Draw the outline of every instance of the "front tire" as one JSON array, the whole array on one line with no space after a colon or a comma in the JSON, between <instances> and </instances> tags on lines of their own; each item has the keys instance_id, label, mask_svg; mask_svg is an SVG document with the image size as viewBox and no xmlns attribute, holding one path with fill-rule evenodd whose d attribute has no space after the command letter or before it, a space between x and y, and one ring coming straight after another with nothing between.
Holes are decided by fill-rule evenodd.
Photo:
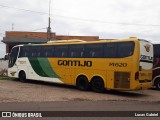
<instances>
[{"instance_id":1,"label":"front tire","mask_svg":"<svg viewBox=\"0 0 160 120\"><path fill-rule=\"evenodd\" d=\"M26 77L26 75L24 71L21 71L19 74L19 80L22 82L27 82Z\"/></svg>"}]
</instances>

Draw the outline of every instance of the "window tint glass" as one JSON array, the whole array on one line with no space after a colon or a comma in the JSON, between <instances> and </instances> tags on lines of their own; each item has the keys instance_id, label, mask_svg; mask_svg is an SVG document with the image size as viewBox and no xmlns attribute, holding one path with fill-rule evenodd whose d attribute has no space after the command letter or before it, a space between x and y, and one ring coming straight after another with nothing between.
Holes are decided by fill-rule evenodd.
<instances>
[{"instance_id":1,"label":"window tint glass","mask_svg":"<svg viewBox=\"0 0 160 120\"><path fill-rule=\"evenodd\" d=\"M39 46L33 46L31 47L30 48L30 55L28 56L33 57L40 57L41 53L41 47Z\"/></svg>"},{"instance_id":2,"label":"window tint glass","mask_svg":"<svg viewBox=\"0 0 160 120\"><path fill-rule=\"evenodd\" d=\"M116 56L117 52L117 43L105 43L104 46L104 57L107 58L116 58L117 54Z\"/></svg>"},{"instance_id":3,"label":"window tint glass","mask_svg":"<svg viewBox=\"0 0 160 120\"><path fill-rule=\"evenodd\" d=\"M21 47L20 48L20 52L19 57L29 57L29 47L27 46L23 46Z\"/></svg>"},{"instance_id":4,"label":"window tint glass","mask_svg":"<svg viewBox=\"0 0 160 120\"><path fill-rule=\"evenodd\" d=\"M59 45L55 46L55 55L53 56L58 57L68 57L68 46L67 45L61 46L63 45Z\"/></svg>"},{"instance_id":5,"label":"window tint glass","mask_svg":"<svg viewBox=\"0 0 160 120\"><path fill-rule=\"evenodd\" d=\"M52 46L42 46L41 51L41 57L53 57L54 55L54 47Z\"/></svg>"},{"instance_id":6,"label":"window tint glass","mask_svg":"<svg viewBox=\"0 0 160 120\"><path fill-rule=\"evenodd\" d=\"M159 56L160 58L160 44L155 44L153 45L154 51L154 57L158 58Z\"/></svg>"},{"instance_id":7,"label":"window tint glass","mask_svg":"<svg viewBox=\"0 0 160 120\"><path fill-rule=\"evenodd\" d=\"M68 57L79 58L83 57L90 58L104 58L102 57L109 58L121 58L133 55L134 49L134 42L116 42L112 43L95 44L77 45L65 45L47 46L23 46L20 48L20 52L19 57ZM156 51L160 51L158 47L155 46L154 49L156 49ZM159 52L156 53L159 55Z\"/></svg>"},{"instance_id":8,"label":"window tint glass","mask_svg":"<svg viewBox=\"0 0 160 120\"><path fill-rule=\"evenodd\" d=\"M89 44L91 45L86 45L86 57L91 58L102 58L103 56L103 45L101 44Z\"/></svg>"},{"instance_id":9,"label":"window tint glass","mask_svg":"<svg viewBox=\"0 0 160 120\"><path fill-rule=\"evenodd\" d=\"M104 46L104 57L109 58L120 58L127 57L133 55L134 49L134 42L117 42L113 43L106 43Z\"/></svg>"},{"instance_id":10,"label":"window tint glass","mask_svg":"<svg viewBox=\"0 0 160 120\"><path fill-rule=\"evenodd\" d=\"M84 45L73 45L69 46L69 57L78 58L84 57Z\"/></svg>"},{"instance_id":11,"label":"window tint glass","mask_svg":"<svg viewBox=\"0 0 160 120\"><path fill-rule=\"evenodd\" d=\"M120 58L127 57L133 55L134 49L134 43L132 42L120 42L122 43L118 43L118 54L117 55L119 56L116 56Z\"/></svg>"}]
</instances>

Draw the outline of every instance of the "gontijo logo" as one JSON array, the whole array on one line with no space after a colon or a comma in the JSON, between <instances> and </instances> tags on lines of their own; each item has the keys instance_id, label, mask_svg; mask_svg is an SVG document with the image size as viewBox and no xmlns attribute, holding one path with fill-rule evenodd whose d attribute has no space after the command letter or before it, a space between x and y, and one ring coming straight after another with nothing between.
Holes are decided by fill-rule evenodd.
<instances>
[{"instance_id":1,"label":"gontijo logo","mask_svg":"<svg viewBox=\"0 0 160 120\"><path fill-rule=\"evenodd\" d=\"M149 52L150 52L150 49L151 45L147 44L144 46L146 51Z\"/></svg>"}]
</instances>

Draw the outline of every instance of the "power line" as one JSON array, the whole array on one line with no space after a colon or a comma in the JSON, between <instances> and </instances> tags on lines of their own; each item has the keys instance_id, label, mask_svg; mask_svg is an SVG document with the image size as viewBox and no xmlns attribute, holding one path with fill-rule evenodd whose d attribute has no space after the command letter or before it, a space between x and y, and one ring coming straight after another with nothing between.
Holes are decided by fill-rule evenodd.
<instances>
[{"instance_id":1,"label":"power line","mask_svg":"<svg viewBox=\"0 0 160 120\"><path fill-rule=\"evenodd\" d=\"M44 12L34 11L26 9L19 8L7 6L5 5L0 5L0 7L7 8L9 8L18 10L23 11L36 13L41 14L48 14Z\"/></svg>"},{"instance_id":2,"label":"power line","mask_svg":"<svg viewBox=\"0 0 160 120\"><path fill-rule=\"evenodd\" d=\"M43 30L47 28L48 27L43 27L45 28L40 28L29 30L26 31L32 31L32 32L40 30Z\"/></svg>"},{"instance_id":3,"label":"power line","mask_svg":"<svg viewBox=\"0 0 160 120\"><path fill-rule=\"evenodd\" d=\"M116 22L118 23L114 22L104 21L99 20L95 20L85 19L72 17L59 15L55 14L52 14L59 17L61 17L71 19L83 21L90 22L101 23L114 24L124 25L128 25L141 26L149 26L156 27L160 27L160 25L146 24L140 24L130 23L126 23Z\"/></svg>"},{"instance_id":4,"label":"power line","mask_svg":"<svg viewBox=\"0 0 160 120\"><path fill-rule=\"evenodd\" d=\"M98 20L94 20L79 18L73 17L60 15L54 14L52 14L52 15L65 18L67 19L71 19L76 20L90 22L101 23L112 24L125 25L140 26L149 26L156 27L160 27L160 25L156 24L158 25L154 24L145 24L131 23L116 22L104 21ZM0 5L0 7L9 8L10 8L22 11L30 12L39 14L48 15L48 13L36 11L25 9L17 8L4 5Z\"/></svg>"}]
</instances>

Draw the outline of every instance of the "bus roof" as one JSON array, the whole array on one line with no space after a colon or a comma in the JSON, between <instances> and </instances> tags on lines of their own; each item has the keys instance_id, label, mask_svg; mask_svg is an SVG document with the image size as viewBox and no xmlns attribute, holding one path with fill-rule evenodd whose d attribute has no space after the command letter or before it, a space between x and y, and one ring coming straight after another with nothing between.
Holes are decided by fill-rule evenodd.
<instances>
[{"instance_id":1,"label":"bus roof","mask_svg":"<svg viewBox=\"0 0 160 120\"><path fill-rule=\"evenodd\" d=\"M34 44L28 43L30 44L24 44L24 45L29 46L32 45L30 46L34 45L32 46L36 45L34 46L43 45L56 45L71 44L85 44L94 43L92 44L96 43L100 43L113 42L118 42L121 41L121 42L125 41L123 42L128 41L136 41L141 40L143 39L139 39L136 37L128 37L130 38L122 39L105 39L97 41L87 41L89 42L82 40L77 39L63 40L53 40L55 41L51 40L53 41L49 41L46 43L38 44ZM22 45L16 45L19 46L24 46ZM147 41L146 39L145 41Z\"/></svg>"},{"instance_id":2,"label":"bus roof","mask_svg":"<svg viewBox=\"0 0 160 120\"><path fill-rule=\"evenodd\" d=\"M62 43L72 43L81 42L85 42L87 41L76 39L73 39L69 40L55 40L53 41L54 40L51 41L46 42L49 44Z\"/></svg>"},{"instance_id":3,"label":"bus roof","mask_svg":"<svg viewBox=\"0 0 160 120\"><path fill-rule=\"evenodd\" d=\"M94 43L92 44L96 43L100 43L111 42L126 41L135 41L139 39L136 37L129 37L131 38L123 39L105 39L97 41L87 41L89 42L82 40L77 39L63 40L58 40L50 41L46 43L45 44L45 45L49 44L49 45L53 44L51 45L58 44L76 44L83 43L81 44Z\"/></svg>"}]
</instances>

